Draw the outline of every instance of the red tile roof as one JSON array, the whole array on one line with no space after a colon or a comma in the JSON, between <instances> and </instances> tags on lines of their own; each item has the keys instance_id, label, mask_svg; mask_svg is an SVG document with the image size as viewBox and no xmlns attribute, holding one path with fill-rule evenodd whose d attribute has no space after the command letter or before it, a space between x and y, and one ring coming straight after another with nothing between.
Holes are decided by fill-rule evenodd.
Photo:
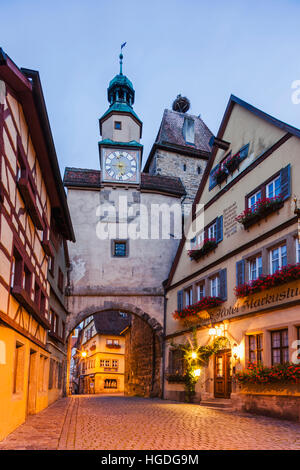
<instances>
[{"instance_id":1,"label":"red tile roof","mask_svg":"<svg viewBox=\"0 0 300 470\"><path fill-rule=\"evenodd\" d=\"M150 175L146 173L141 173L141 190L146 190L160 193L161 192L171 194L180 197L185 195L185 190L180 178L167 176L155 175ZM67 187L77 187L100 188L101 174L100 170L95 170L75 168L65 168L64 185Z\"/></svg>"}]
</instances>

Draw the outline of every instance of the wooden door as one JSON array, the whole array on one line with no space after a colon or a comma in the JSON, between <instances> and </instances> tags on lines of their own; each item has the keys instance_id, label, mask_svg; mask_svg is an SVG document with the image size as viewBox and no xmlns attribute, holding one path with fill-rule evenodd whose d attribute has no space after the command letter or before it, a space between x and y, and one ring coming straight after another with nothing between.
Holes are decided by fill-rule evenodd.
<instances>
[{"instance_id":1,"label":"wooden door","mask_svg":"<svg viewBox=\"0 0 300 470\"><path fill-rule=\"evenodd\" d=\"M231 390L231 350L226 350L218 352L216 355L215 353L214 376L214 396L217 398L230 398Z\"/></svg>"}]
</instances>

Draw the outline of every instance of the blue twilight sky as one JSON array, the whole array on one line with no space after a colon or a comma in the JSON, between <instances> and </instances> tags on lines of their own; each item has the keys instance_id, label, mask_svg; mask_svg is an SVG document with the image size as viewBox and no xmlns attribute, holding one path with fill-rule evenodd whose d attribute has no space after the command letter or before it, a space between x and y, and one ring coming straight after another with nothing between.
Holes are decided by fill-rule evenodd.
<instances>
[{"instance_id":1,"label":"blue twilight sky","mask_svg":"<svg viewBox=\"0 0 300 470\"><path fill-rule=\"evenodd\" d=\"M127 42L124 52L124 72L133 83L136 93L135 111L143 122L144 162L156 136L164 109L170 107L177 94L187 95L191 102L191 113L201 116L213 133L217 131L229 97L232 93L271 114L295 126L300 128L300 105L291 103L292 81L300 79L299 45L300 41L300 0L209 0L50 0L0 0L1 36L0 45L18 66L39 70L61 169L67 166L99 169L98 148L99 133L98 119L108 108L106 92L109 81L119 71L118 56L121 42Z\"/></svg>"}]
</instances>

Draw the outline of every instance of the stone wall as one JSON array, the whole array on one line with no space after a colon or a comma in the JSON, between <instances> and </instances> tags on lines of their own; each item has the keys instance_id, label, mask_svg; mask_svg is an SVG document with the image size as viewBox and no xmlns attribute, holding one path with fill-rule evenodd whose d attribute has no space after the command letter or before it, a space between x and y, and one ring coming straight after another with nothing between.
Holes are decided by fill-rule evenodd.
<instances>
[{"instance_id":1,"label":"stone wall","mask_svg":"<svg viewBox=\"0 0 300 470\"><path fill-rule=\"evenodd\" d=\"M259 386L251 384L247 386L241 387L239 391L231 394L231 398L232 404L235 410L261 415L300 422L300 384L273 384L259 385Z\"/></svg>"},{"instance_id":2,"label":"stone wall","mask_svg":"<svg viewBox=\"0 0 300 470\"><path fill-rule=\"evenodd\" d=\"M152 397L161 395L161 357L162 353L160 340L152 328L145 322L138 317L132 315L132 322L130 327L125 336L125 395L135 396Z\"/></svg>"},{"instance_id":3,"label":"stone wall","mask_svg":"<svg viewBox=\"0 0 300 470\"><path fill-rule=\"evenodd\" d=\"M187 193L185 200L185 204L193 202L205 169L207 161L204 159L182 155L183 154L157 150L149 168L149 174L159 174L169 176L175 176L180 178L184 186Z\"/></svg>"}]
</instances>

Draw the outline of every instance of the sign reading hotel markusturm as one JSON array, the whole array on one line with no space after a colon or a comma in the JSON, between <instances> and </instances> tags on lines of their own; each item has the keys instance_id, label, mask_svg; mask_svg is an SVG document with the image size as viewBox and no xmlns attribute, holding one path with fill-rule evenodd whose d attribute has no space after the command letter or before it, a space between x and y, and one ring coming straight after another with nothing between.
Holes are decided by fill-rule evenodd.
<instances>
[{"instance_id":1,"label":"sign reading hotel markusturm","mask_svg":"<svg viewBox=\"0 0 300 470\"><path fill-rule=\"evenodd\" d=\"M236 303L227 307L225 306L220 308L210 315L210 318L202 322L203 325L208 324L212 321L215 322L222 321L223 319L235 317L256 311L262 311L273 307L277 307L284 303L284 304L296 301L300 301L300 286L299 281L289 284L289 287L271 289L267 292L264 292L241 299L237 299Z\"/></svg>"}]
</instances>

